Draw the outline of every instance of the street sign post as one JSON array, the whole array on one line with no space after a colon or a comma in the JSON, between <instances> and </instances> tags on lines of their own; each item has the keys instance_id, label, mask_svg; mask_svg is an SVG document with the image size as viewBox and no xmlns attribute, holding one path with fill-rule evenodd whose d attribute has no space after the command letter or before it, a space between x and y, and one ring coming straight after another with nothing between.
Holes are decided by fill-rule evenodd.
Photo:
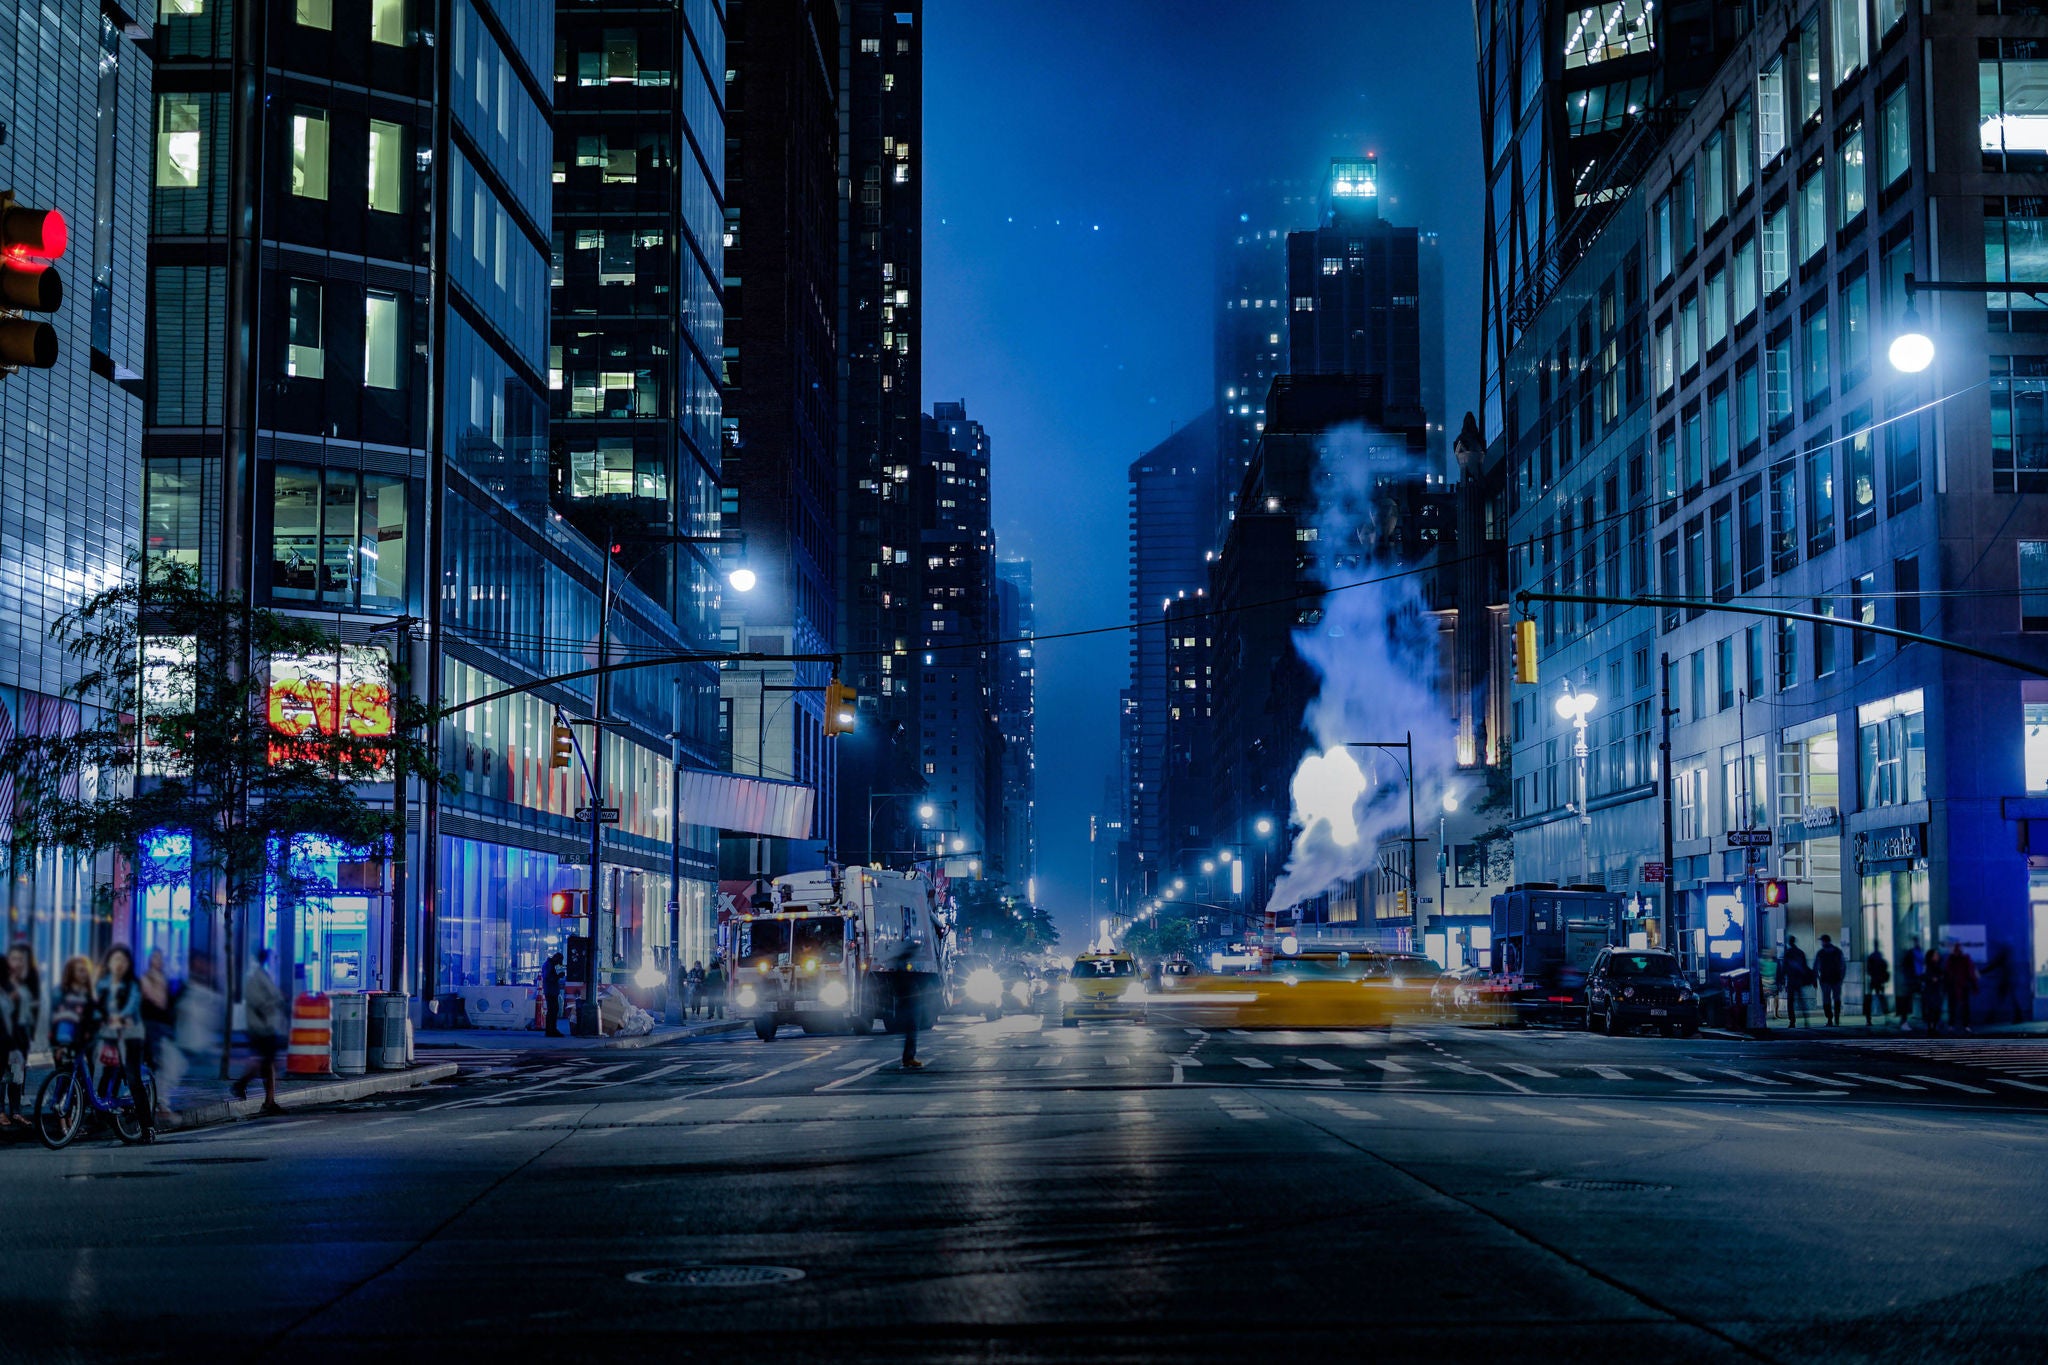
<instances>
[{"instance_id":1,"label":"street sign post","mask_svg":"<svg viewBox=\"0 0 2048 1365\"><path fill-rule=\"evenodd\" d=\"M1727 848L1759 848L1770 847L1773 842L1773 832L1767 828L1732 830L1726 832Z\"/></svg>"},{"instance_id":2,"label":"street sign post","mask_svg":"<svg viewBox=\"0 0 2048 1365\"><path fill-rule=\"evenodd\" d=\"M613 807L603 807L596 812L599 824L614 825L620 822L620 809ZM572 817L579 822L588 822L592 817L592 808L587 806L576 808Z\"/></svg>"}]
</instances>

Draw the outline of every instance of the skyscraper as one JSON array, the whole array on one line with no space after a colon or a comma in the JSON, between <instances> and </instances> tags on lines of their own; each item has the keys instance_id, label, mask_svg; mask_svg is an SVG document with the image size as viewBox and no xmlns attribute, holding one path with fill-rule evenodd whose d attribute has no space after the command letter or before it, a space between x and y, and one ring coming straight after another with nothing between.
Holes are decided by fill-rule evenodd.
<instances>
[{"instance_id":1,"label":"skyscraper","mask_svg":"<svg viewBox=\"0 0 2048 1365\"><path fill-rule=\"evenodd\" d=\"M918 523L912 474L919 465L921 384L922 29L923 0L852 0L845 8L839 50L839 150L844 193L840 196L838 322L840 347L838 493L840 636L846 679L858 691L859 729L837 742L840 824L837 847L848 857L866 849L871 805L878 849L906 847L915 797L907 794L923 789L917 756Z\"/></svg>"},{"instance_id":2,"label":"skyscraper","mask_svg":"<svg viewBox=\"0 0 2048 1365\"><path fill-rule=\"evenodd\" d=\"M735 648L773 653L827 653L839 642L836 564L839 213L838 6L828 0L733 0L727 7L725 260L724 522L759 581L752 593L724 599L724 635ZM836 830L835 745L824 738L823 692L830 666L767 664L722 673L733 770L813 786L819 795L814 837L828 841Z\"/></svg>"},{"instance_id":3,"label":"skyscraper","mask_svg":"<svg viewBox=\"0 0 2048 1365\"><path fill-rule=\"evenodd\" d=\"M1217 452L1214 537L1220 541L1265 422L1265 397L1274 378L1288 371L1286 312L1286 234L1311 219L1316 211L1315 195L1304 186L1290 181L1269 181L1238 188L1227 195L1217 240L1217 289L1215 310L1214 383Z\"/></svg>"},{"instance_id":4,"label":"skyscraper","mask_svg":"<svg viewBox=\"0 0 2048 1365\"><path fill-rule=\"evenodd\" d=\"M1287 272L1290 375L1370 375L1380 380L1385 422L1400 428L1423 425L1420 313L1419 237L1416 228L1394 226L1379 216L1378 161L1368 156L1333 160L1324 187L1324 203L1317 227L1287 234Z\"/></svg>"},{"instance_id":5,"label":"skyscraper","mask_svg":"<svg viewBox=\"0 0 2048 1365\"><path fill-rule=\"evenodd\" d=\"M988 645L995 628L995 556L990 497L991 444L981 424L969 418L962 402L939 402L925 421L919 484L924 512L918 550L923 566L919 615L920 682L919 755L926 802L938 812L931 827L951 852L972 850L976 862L988 858L995 814L991 774L997 772L994 655Z\"/></svg>"},{"instance_id":6,"label":"skyscraper","mask_svg":"<svg viewBox=\"0 0 2048 1365\"><path fill-rule=\"evenodd\" d=\"M1150 887L1170 847L1160 807L1169 709L1167 608L1175 601L1200 595L1208 586L1209 552L1215 544L1214 503L1217 425L1210 413L1181 427L1128 467L1130 586L1129 700L1133 707L1128 802L1128 835L1139 874L1152 874Z\"/></svg>"},{"instance_id":7,"label":"skyscraper","mask_svg":"<svg viewBox=\"0 0 2048 1365\"><path fill-rule=\"evenodd\" d=\"M76 725L77 707L58 698L81 670L51 633L56 620L96 589L119 580L140 540L142 398L151 101L150 6L0 0L0 68L10 79L0 87L0 188L12 189L22 207L58 210L68 223L69 248L58 264L66 299L47 319L58 333L58 364L0 378L0 467L6 472L0 517L0 740L18 733L67 733ZM123 905L110 925L94 912L94 891L112 872L65 854L42 858L9 876L0 923L8 942L28 940L43 963L104 949L108 934L142 946L177 946L154 939Z\"/></svg>"},{"instance_id":8,"label":"skyscraper","mask_svg":"<svg viewBox=\"0 0 2048 1365\"><path fill-rule=\"evenodd\" d=\"M997 679L996 714L1001 743L1001 787L999 795L999 831L991 851L991 875L1007 884L1011 896L1022 901L1035 899L1036 866L1035 707L1036 696L1035 609L1031 561L1010 558L997 563Z\"/></svg>"}]
</instances>

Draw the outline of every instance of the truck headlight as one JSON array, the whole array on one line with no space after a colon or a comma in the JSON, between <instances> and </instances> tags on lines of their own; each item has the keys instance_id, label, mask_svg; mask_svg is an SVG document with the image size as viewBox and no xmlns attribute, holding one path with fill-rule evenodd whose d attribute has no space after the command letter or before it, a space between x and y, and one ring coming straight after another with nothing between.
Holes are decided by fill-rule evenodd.
<instances>
[{"instance_id":1,"label":"truck headlight","mask_svg":"<svg viewBox=\"0 0 2048 1365\"><path fill-rule=\"evenodd\" d=\"M758 993L755 987L749 983L740 987L737 994L737 999L740 1006L744 1008L750 1008L756 1005L758 1001Z\"/></svg>"},{"instance_id":2,"label":"truck headlight","mask_svg":"<svg viewBox=\"0 0 2048 1365\"><path fill-rule=\"evenodd\" d=\"M1078 988L1070 981L1065 981L1060 984L1059 991L1059 997L1062 1002L1073 1002L1079 999Z\"/></svg>"},{"instance_id":3,"label":"truck headlight","mask_svg":"<svg viewBox=\"0 0 2048 1365\"><path fill-rule=\"evenodd\" d=\"M998 1003L1002 995L1002 984L999 975L992 969L984 967L971 972L965 984L965 991L969 999L978 1004L986 1005Z\"/></svg>"},{"instance_id":4,"label":"truck headlight","mask_svg":"<svg viewBox=\"0 0 2048 1365\"><path fill-rule=\"evenodd\" d=\"M820 989L819 998L826 1007L836 1008L844 1006L849 998L849 992L845 982L836 979L827 981Z\"/></svg>"}]
</instances>

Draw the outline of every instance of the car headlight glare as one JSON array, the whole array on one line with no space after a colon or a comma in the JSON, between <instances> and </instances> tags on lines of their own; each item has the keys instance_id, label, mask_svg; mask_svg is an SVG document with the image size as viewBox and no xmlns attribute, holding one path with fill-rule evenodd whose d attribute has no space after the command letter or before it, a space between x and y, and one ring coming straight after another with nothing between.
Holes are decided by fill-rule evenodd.
<instances>
[{"instance_id":1,"label":"car headlight glare","mask_svg":"<svg viewBox=\"0 0 2048 1365\"><path fill-rule=\"evenodd\" d=\"M999 1002L1002 995L1002 984L999 975L992 969L984 967L971 972L965 984L965 990L968 998L976 1003L987 1005Z\"/></svg>"},{"instance_id":2,"label":"car headlight glare","mask_svg":"<svg viewBox=\"0 0 2048 1365\"><path fill-rule=\"evenodd\" d=\"M845 982L836 979L827 981L820 989L819 998L824 1005L834 1008L842 1007L848 1002L849 992Z\"/></svg>"},{"instance_id":3,"label":"car headlight glare","mask_svg":"<svg viewBox=\"0 0 2048 1365\"><path fill-rule=\"evenodd\" d=\"M754 1007L758 1002L758 992L752 984L740 986L737 996L738 1002L742 1007Z\"/></svg>"}]
</instances>

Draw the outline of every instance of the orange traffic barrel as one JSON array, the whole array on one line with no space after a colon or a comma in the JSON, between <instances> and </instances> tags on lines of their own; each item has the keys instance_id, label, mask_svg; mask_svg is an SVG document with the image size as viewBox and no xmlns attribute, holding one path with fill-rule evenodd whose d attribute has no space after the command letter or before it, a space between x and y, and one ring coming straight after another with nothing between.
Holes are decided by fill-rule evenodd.
<instances>
[{"instance_id":1,"label":"orange traffic barrel","mask_svg":"<svg viewBox=\"0 0 2048 1365\"><path fill-rule=\"evenodd\" d=\"M331 1045L332 1031L331 1002L324 993L306 993L295 996L287 1057L287 1073L295 1075L331 1075Z\"/></svg>"}]
</instances>

